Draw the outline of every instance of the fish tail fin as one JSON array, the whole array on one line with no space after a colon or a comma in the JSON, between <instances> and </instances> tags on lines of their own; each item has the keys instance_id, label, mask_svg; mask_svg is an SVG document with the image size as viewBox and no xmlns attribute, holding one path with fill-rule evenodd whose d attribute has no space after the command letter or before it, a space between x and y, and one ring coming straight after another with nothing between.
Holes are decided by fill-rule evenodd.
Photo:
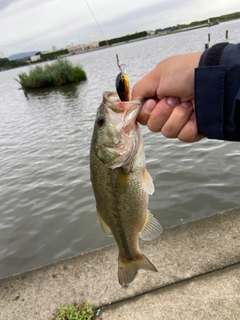
<instances>
[{"instance_id":1,"label":"fish tail fin","mask_svg":"<svg viewBox=\"0 0 240 320\"><path fill-rule=\"evenodd\" d=\"M119 255L118 262L118 279L121 286L128 286L134 279L137 274L139 269L143 269L158 272L154 265L150 262L146 256L142 254L140 254L135 258L131 259L127 259L120 256Z\"/></svg>"}]
</instances>

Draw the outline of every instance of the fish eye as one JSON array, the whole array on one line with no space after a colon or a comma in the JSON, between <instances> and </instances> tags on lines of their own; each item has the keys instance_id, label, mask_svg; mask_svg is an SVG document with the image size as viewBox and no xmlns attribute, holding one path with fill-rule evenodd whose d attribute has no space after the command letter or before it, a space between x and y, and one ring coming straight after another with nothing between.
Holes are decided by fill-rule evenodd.
<instances>
[{"instance_id":1,"label":"fish eye","mask_svg":"<svg viewBox=\"0 0 240 320\"><path fill-rule=\"evenodd\" d=\"M100 127L101 126L105 123L105 119L104 118L100 116L100 117L97 118L97 123Z\"/></svg>"}]
</instances>

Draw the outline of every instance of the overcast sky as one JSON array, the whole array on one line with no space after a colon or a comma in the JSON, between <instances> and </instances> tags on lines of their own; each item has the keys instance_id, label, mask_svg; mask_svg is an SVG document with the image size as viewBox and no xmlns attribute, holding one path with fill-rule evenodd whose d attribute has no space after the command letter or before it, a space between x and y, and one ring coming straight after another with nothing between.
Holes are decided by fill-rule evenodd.
<instances>
[{"instance_id":1,"label":"overcast sky","mask_svg":"<svg viewBox=\"0 0 240 320\"><path fill-rule=\"evenodd\" d=\"M15 53L34 51L44 51L51 50L52 46L56 46L59 49L67 46L73 43L74 45L87 43L95 41L103 40L103 37L85 1L86 0L0 0L0 57L6 57ZM201 20L213 16L217 16L228 13L239 11L240 5L240 0L146 0L87 0L87 1L101 28L107 40L108 39L145 30L152 30L182 23L189 23L196 20Z\"/></svg>"}]
</instances>

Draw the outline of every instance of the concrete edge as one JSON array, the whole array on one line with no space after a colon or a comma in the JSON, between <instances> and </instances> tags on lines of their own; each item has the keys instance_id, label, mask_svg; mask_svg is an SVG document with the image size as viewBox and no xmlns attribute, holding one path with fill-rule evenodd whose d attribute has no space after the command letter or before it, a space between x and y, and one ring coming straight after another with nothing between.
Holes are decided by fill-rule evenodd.
<instances>
[{"instance_id":1,"label":"concrete edge","mask_svg":"<svg viewBox=\"0 0 240 320\"><path fill-rule=\"evenodd\" d=\"M240 263L233 265L185 280L170 285L135 297L124 301L118 302L103 308L100 310L100 319L108 320L117 319L132 319L143 320L151 318L151 320L167 319L182 320L192 320L209 319L228 320L226 319L238 320L240 312Z\"/></svg>"},{"instance_id":2,"label":"concrete edge","mask_svg":"<svg viewBox=\"0 0 240 320\"><path fill-rule=\"evenodd\" d=\"M125 300L162 287L225 267L240 262L240 237L239 233L240 225L240 207L181 225L165 229L162 235L157 239L148 243L141 241L140 245L141 249L154 264L160 272L156 273L141 270L133 283L127 288L122 288L117 282L117 257L118 253L116 245L106 247L29 271L0 280L0 316L9 314L10 319L51 319L57 308L61 305L86 301L91 301L94 307L102 306Z\"/></svg>"}]
</instances>

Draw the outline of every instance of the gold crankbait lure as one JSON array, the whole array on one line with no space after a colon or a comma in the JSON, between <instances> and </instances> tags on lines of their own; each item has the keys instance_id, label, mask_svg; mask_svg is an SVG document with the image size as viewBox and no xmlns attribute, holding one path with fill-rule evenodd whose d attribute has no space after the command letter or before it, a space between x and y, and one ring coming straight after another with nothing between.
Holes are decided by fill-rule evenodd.
<instances>
[{"instance_id":1,"label":"gold crankbait lure","mask_svg":"<svg viewBox=\"0 0 240 320\"><path fill-rule=\"evenodd\" d=\"M121 101L129 101L131 100L130 87L129 79L128 78L125 71L126 71L126 65L120 65L119 62L118 54L116 54L117 62L117 64L121 72L117 75L116 80L116 90Z\"/></svg>"}]
</instances>

